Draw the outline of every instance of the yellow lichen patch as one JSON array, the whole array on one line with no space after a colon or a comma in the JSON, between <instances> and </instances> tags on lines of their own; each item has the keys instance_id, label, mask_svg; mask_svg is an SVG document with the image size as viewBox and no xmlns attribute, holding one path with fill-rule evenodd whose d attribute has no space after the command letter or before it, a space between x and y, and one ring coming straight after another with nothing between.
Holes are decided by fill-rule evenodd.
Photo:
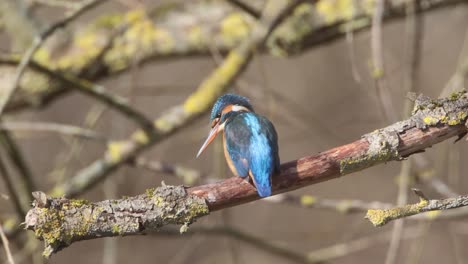
<instances>
[{"instance_id":1,"label":"yellow lichen patch","mask_svg":"<svg viewBox=\"0 0 468 264\"><path fill-rule=\"evenodd\" d=\"M423 208L428 205L428 200L421 199L419 203L415 204L411 204L400 207L389 209L381 210L383 209L371 209L367 211L365 218L369 220L375 226L380 226L384 225L388 222L402 217L409 216L419 213L421 213Z\"/></svg>"},{"instance_id":2,"label":"yellow lichen patch","mask_svg":"<svg viewBox=\"0 0 468 264\"><path fill-rule=\"evenodd\" d=\"M427 116L423 118L423 122L428 125L436 125L439 121L439 119L432 116Z\"/></svg>"},{"instance_id":3,"label":"yellow lichen patch","mask_svg":"<svg viewBox=\"0 0 468 264\"><path fill-rule=\"evenodd\" d=\"M361 3L363 11L367 14L372 14L374 12L375 8L376 1L374 0L361 0Z\"/></svg>"},{"instance_id":4,"label":"yellow lichen patch","mask_svg":"<svg viewBox=\"0 0 468 264\"><path fill-rule=\"evenodd\" d=\"M164 198L163 198L159 196L158 196L154 198L154 202L155 200L154 204L159 207L162 207L164 204Z\"/></svg>"},{"instance_id":5,"label":"yellow lichen patch","mask_svg":"<svg viewBox=\"0 0 468 264\"><path fill-rule=\"evenodd\" d=\"M205 46L206 44L206 38L201 27L199 26L194 26L190 28L188 32L188 40L194 48L201 48Z\"/></svg>"},{"instance_id":6,"label":"yellow lichen patch","mask_svg":"<svg viewBox=\"0 0 468 264\"><path fill-rule=\"evenodd\" d=\"M108 14L101 16L98 17L92 25L93 27L100 28L106 28L113 29L122 23L124 19L124 17L121 13L117 13L115 14Z\"/></svg>"},{"instance_id":7,"label":"yellow lichen patch","mask_svg":"<svg viewBox=\"0 0 468 264\"><path fill-rule=\"evenodd\" d=\"M244 65L247 59L246 57L241 55L234 51L232 51L228 56L220 67L218 67L214 73L200 85L199 89L186 100L184 104L184 111L192 114L201 113L210 107L211 105L220 94L225 86L230 83Z\"/></svg>"},{"instance_id":8,"label":"yellow lichen patch","mask_svg":"<svg viewBox=\"0 0 468 264\"><path fill-rule=\"evenodd\" d=\"M124 18L126 22L130 24L137 23L142 20L146 19L147 15L144 9L140 8L138 8L133 10L132 10L127 13L126 13Z\"/></svg>"},{"instance_id":9,"label":"yellow lichen patch","mask_svg":"<svg viewBox=\"0 0 468 264\"><path fill-rule=\"evenodd\" d=\"M145 43L145 39L143 39L143 44L145 44L149 47L150 45L154 45L154 43L156 43L158 47L158 51L164 54L167 53L171 52L174 48L175 44L175 41L172 36L168 31L158 28L154 28L152 39L148 39Z\"/></svg>"},{"instance_id":10,"label":"yellow lichen patch","mask_svg":"<svg viewBox=\"0 0 468 264\"><path fill-rule=\"evenodd\" d=\"M354 16L355 10L353 0L321 0L316 5L317 12L322 15L327 23L332 23L343 20L350 20Z\"/></svg>"},{"instance_id":11,"label":"yellow lichen patch","mask_svg":"<svg viewBox=\"0 0 468 264\"><path fill-rule=\"evenodd\" d=\"M122 156L123 150L126 146L126 142L124 141L113 141L108 144L107 152L106 153L106 157L107 157L113 162L117 162L121 160Z\"/></svg>"},{"instance_id":12,"label":"yellow lichen patch","mask_svg":"<svg viewBox=\"0 0 468 264\"><path fill-rule=\"evenodd\" d=\"M385 210L373 209L369 209L365 217L367 219L375 226L380 226L386 223L386 219L388 215L386 214Z\"/></svg>"},{"instance_id":13,"label":"yellow lichen patch","mask_svg":"<svg viewBox=\"0 0 468 264\"><path fill-rule=\"evenodd\" d=\"M147 188L145 192L148 198L152 198L153 197L155 192L155 188Z\"/></svg>"},{"instance_id":14,"label":"yellow lichen patch","mask_svg":"<svg viewBox=\"0 0 468 264\"><path fill-rule=\"evenodd\" d=\"M157 119L154 123L155 128L160 131L163 132L169 132L174 127L173 123L166 119L167 118L162 117L162 118Z\"/></svg>"},{"instance_id":15,"label":"yellow lichen patch","mask_svg":"<svg viewBox=\"0 0 468 264\"><path fill-rule=\"evenodd\" d=\"M247 21L246 16L241 13L232 13L225 18L221 23L221 31L223 40L225 41L227 45L234 45L240 41L248 36L250 32L250 27Z\"/></svg>"},{"instance_id":16,"label":"yellow lichen patch","mask_svg":"<svg viewBox=\"0 0 468 264\"><path fill-rule=\"evenodd\" d=\"M89 205L90 203L89 201L82 199L72 199L69 201L71 206L76 207L81 207L85 205Z\"/></svg>"},{"instance_id":17,"label":"yellow lichen patch","mask_svg":"<svg viewBox=\"0 0 468 264\"><path fill-rule=\"evenodd\" d=\"M382 68L373 66L372 69L372 77L376 79L382 78L384 74L384 70Z\"/></svg>"},{"instance_id":18,"label":"yellow lichen patch","mask_svg":"<svg viewBox=\"0 0 468 264\"><path fill-rule=\"evenodd\" d=\"M117 224L113 224L115 225L112 225L112 232L115 234L119 234L119 235L121 234L121 230L119 226Z\"/></svg>"},{"instance_id":19,"label":"yellow lichen patch","mask_svg":"<svg viewBox=\"0 0 468 264\"><path fill-rule=\"evenodd\" d=\"M140 143L138 144L143 144L143 145L148 143L149 142L149 138L147 133L146 132L142 130L137 130L139 131L134 132L131 137L133 141Z\"/></svg>"},{"instance_id":20,"label":"yellow lichen patch","mask_svg":"<svg viewBox=\"0 0 468 264\"><path fill-rule=\"evenodd\" d=\"M42 65L49 65L51 64L50 53L47 49L43 48L42 48L38 50L37 50L34 55L34 56L33 60Z\"/></svg>"},{"instance_id":21,"label":"yellow lichen patch","mask_svg":"<svg viewBox=\"0 0 468 264\"><path fill-rule=\"evenodd\" d=\"M442 212L441 210L433 210L435 211L430 211L425 214L425 216L429 219L434 219L438 217Z\"/></svg>"},{"instance_id":22,"label":"yellow lichen patch","mask_svg":"<svg viewBox=\"0 0 468 264\"><path fill-rule=\"evenodd\" d=\"M309 195L303 195L302 197L301 195L300 201L301 205L306 206L310 206L316 203L317 199L313 196Z\"/></svg>"},{"instance_id":23,"label":"yellow lichen patch","mask_svg":"<svg viewBox=\"0 0 468 264\"><path fill-rule=\"evenodd\" d=\"M85 66L94 58L98 55L105 44L100 39L99 32L91 29L89 29L77 34L74 38L73 50L66 55L62 57L57 61L55 65L60 69L65 69L77 71L81 70Z\"/></svg>"},{"instance_id":24,"label":"yellow lichen patch","mask_svg":"<svg viewBox=\"0 0 468 264\"><path fill-rule=\"evenodd\" d=\"M457 113L457 117L459 121L462 121L466 119L468 114L467 113L467 112L462 111Z\"/></svg>"}]
</instances>

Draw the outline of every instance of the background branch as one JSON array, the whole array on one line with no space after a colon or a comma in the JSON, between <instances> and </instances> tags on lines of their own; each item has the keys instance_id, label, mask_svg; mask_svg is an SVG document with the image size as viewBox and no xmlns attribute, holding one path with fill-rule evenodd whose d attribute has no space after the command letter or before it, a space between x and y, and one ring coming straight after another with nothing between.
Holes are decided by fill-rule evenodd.
<instances>
[{"instance_id":1,"label":"background branch","mask_svg":"<svg viewBox=\"0 0 468 264\"><path fill-rule=\"evenodd\" d=\"M468 196L464 195L452 198L443 199L439 200L430 200L425 197L418 189L412 189L420 198L420 202L415 204L409 204L401 207L397 207L389 209L372 209L367 211L366 218L375 226L382 226L386 224L391 221L402 218L407 217L425 212L432 211L445 210L463 207L468 205Z\"/></svg>"}]
</instances>

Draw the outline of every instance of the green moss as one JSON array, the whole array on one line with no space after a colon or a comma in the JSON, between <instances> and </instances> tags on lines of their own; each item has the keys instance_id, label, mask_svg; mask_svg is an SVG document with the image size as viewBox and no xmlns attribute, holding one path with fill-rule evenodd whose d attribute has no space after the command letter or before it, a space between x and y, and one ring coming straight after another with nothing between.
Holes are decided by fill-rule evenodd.
<instances>
[{"instance_id":1,"label":"green moss","mask_svg":"<svg viewBox=\"0 0 468 264\"><path fill-rule=\"evenodd\" d=\"M356 157L352 157L347 159L340 160L340 174L346 174L366 168L378 163L391 160L396 157L396 153L387 148L384 148L376 154L367 154Z\"/></svg>"},{"instance_id":2,"label":"green moss","mask_svg":"<svg viewBox=\"0 0 468 264\"><path fill-rule=\"evenodd\" d=\"M204 203L191 203L190 205L189 212L185 217L184 219L185 223L192 223L193 221L201 216L203 216L209 214L209 210L207 205Z\"/></svg>"}]
</instances>

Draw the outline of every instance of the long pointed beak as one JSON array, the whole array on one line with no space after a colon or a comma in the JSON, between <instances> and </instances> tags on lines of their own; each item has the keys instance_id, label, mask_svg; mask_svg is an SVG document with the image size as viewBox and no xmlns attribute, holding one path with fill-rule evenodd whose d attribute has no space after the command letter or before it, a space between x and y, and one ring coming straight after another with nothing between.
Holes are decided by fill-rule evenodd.
<instances>
[{"instance_id":1,"label":"long pointed beak","mask_svg":"<svg viewBox=\"0 0 468 264\"><path fill-rule=\"evenodd\" d=\"M218 133L220 129L219 130L220 126L218 123L216 126L211 129L209 134L207 138L198 152L196 157L198 158L201 154L208 146L214 139Z\"/></svg>"}]
</instances>

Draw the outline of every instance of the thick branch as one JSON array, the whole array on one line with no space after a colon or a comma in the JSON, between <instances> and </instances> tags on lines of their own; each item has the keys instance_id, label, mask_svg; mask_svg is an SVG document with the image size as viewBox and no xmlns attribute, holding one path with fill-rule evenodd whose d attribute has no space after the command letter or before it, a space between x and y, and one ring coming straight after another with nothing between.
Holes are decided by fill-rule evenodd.
<instances>
[{"instance_id":1,"label":"thick branch","mask_svg":"<svg viewBox=\"0 0 468 264\"><path fill-rule=\"evenodd\" d=\"M45 257L76 241L100 237L133 235L141 233L147 230L153 230L169 224L188 225L201 216L208 214L208 207L202 198L192 195L187 195L184 187L163 186L155 190L147 190L146 194L119 200L109 200L92 204L82 200L70 200L63 198L47 199L44 193L35 193L34 208L29 211L26 217L26 227L34 229L36 236L40 237L45 241L46 247L44 253Z\"/></svg>"},{"instance_id":2,"label":"thick branch","mask_svg":"<svg viewBox=\"0 0 468 264\"><path fill-rule=\"evenodd\" d=\"M166 224L184 224L182 232L186 225L211 212L260 199L254 187L239 177L234 177L215 183L189 188L164 186L154 190L148 190L146 194L125 199L90 203L62 198L47 199L44 194L36 195L36 201L26 218L26 226L35 231L36 235L46 243L46 256L76 241L107 236L139 234L144 231L154 230ZM382 163L394 160L400 160L404 157L420 152L433 145L455 136L463 137L467 132L468 100L466 93L463 91L448 98L433 100L420 96L416 101L416 105L411 118L375 131L352 143L326 151L314 156L305 157L282 165L280 175L276 175L273 180L273 189L275 194L285 192L352 173Z\"/></svg>"}]
</instances>

